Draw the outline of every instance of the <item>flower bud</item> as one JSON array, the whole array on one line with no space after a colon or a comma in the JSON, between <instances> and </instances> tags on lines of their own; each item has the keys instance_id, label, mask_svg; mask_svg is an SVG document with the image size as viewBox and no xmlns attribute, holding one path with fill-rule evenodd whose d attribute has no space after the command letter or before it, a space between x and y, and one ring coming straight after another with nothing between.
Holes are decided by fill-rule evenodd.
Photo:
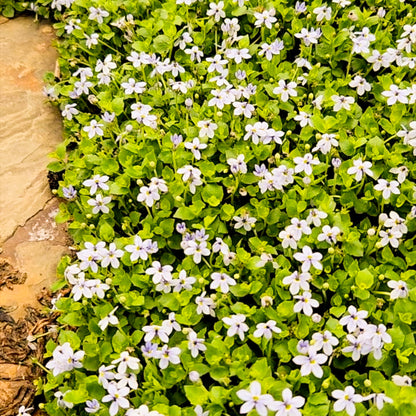
<instances>
[{"instance_id":1,"label":"flower bud","mask_svg":"<svg viewBox=\"0 0 416 416\"><path fill-rule=\"evenodd\" d=\"M333 247L329 247L331 248L328 248L328 253L330 254L334 254L335 250Z\"/></svg>"},{"instance_id":2,"label":"flower bud","mask_svg":"<svg viewBox=\"0 0 416 416\"><path fill-rule=\"evenodd\" d=\"M321 321L322 317L322 316L317 313L313 313L315 314L312 314L311 318L314 323L319 323Z\"/></svg>"},{"instance_id":3,"label":"flower bud","mask_svg":"<svg viewBox=\"0 0 416 416\"><path fill-rule=\"evenodd\" d=\"M309 176L305 176L303 179L303 183L306 185L310 185L311 181L310 177Z\"/></svg>"},{"instance_id":4,"label":"flower bud","mask_svg":"<svg viewBox=\"0 0 416 416\"><path fill-rule=\"evenodd\" d=\"M322 384L322 386L324 389L328 389L330 385L330 379L325 379Z\"/></svg>"},{"instance_id":5,"label":"flower bud","mask_svg":"<svg viewBox=\"0 0 416 416\"><path fill-rule=\"evenodd\" d=\"M200 381L200 374L196 371L191 371L189 374L189 378L191 382L195 383L199 381Z\"/></svg>"},{"instance_id":6,"label":"flower bud","mask_svg":"<svg viewBox=\"0 0 416 416\"><path fill-rule=\"evenodd\" d=\"M142 186L143 184L143 183L142 179L137 179L136 183L138 184L136 185Z\"/></svg>"},{"instance_id":7,"label":"flower bud","mask_svg":"<svg viewBox=\"0 0 416 416\"><path fill-rule=\"evenodd\" d=\"M371 384L371 380L367 379L364 381L364 386L366 387L370 387L372 383Z\"/></svg>"},{"instance_id":8,"label":"flower bud","mask_svg":"<svg viewBox=\"0 0 416 416\"><path fill-rule=\"evenodd\" d=\"M150 161L149 164L149 165L151 168L155 168L156 167L156 163L154 161Z\"/></svg>"},{"instance_id":9,"label":"flower bud","mask_svg":"<svg viewBox=\"0 0 416 416\"><path fill-rule=\"evenodd\" d=\"M385 275L384 274L380 274L378 277L379 280L382 281L385 279Z\"/></svg>"},{"instance_id":10,"label":"flower bud","mask_svg":"<svg viewBox=\"0 0 416 416\"><path fill-rule=\"evenodd\" d=\"M113 280L111 279L113 278L106 278L105 281L106 284L110 286L111 285Z\"/></svg>"},{"instance_id":11,"label":"flower bud","mask_svg":"<svg viewBox=\"0 0 416 416\"><path fill-rule=\"evenodd\" d=\"M94 224L90 224L89 227L91 229L95 229L95 225Z\"/></svg>"},{"instance_id":12,"label":"flower bud","mask_svg":"<svg viewBox=\"0 0 416 416\"><path fill-rule=\"evenodd\" d=\"M263 308L268 307L273 305L273 298L271 296L267 295L261 297L261 305Z\"/></svg>"},{"instance_id":13,"label":"flower bud","mask_svg":"<svg viewBox=\"0 0 416 416\"><path fill-rule=\"evenodd\" d=\"M198 280L199 284L203 284L205 280L203 279L205 278L200 277Z\"/></svg>"},{"instance_id":14,"label":"flower bud","mask_svg":"<svg viewBox=\"0 0 416 416\"><path fill-rule=\"evenodd\" d=\"M328 290L329 288L329 284L330 283L326 282L322 284L324 285L322 286L324 290Z\"/></svg>"},{"instance_id":15,"label":"flower bud","mask_svg":"<svg viewBox=\"0 0 416 416\"><path fill-rule=\"evenodd\" d=\"M89 219L93 218L92 217L92 214L88 213L87 215L86 213L86 218Z\"/></svg>"},{"instance_id":16,"label":"flower bud","mask_svg":"<svg viewBox=\"0 0 416 416\"><path fill-rule=\"evenodd\" d=\"M370 227L367 231L368 236L374 236L376 232L375 228L373 226L371 229Z\"/></svg>"}]
</instances>

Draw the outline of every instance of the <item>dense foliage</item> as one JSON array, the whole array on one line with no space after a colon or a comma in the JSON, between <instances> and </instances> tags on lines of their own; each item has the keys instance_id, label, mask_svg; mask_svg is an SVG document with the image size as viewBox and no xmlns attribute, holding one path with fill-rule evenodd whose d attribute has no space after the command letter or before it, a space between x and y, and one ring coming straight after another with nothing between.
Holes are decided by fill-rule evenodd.
<instances>
[{"instance_id":1,"label":"dense foliage","mask_svg":"<svg viewBox=\"0 0 416 416\"><path fill-rule=\"evenodd\" d=\"M58 342L48 341L47 376L38 386L46 398L45 410L51 415L201 415L274 414L281 416L340 414L415 415L416 389L411 386L416 367L415 342L416 298L415 278L416 178L416 18L411 1L387 0L270 1L120 0L59 0L24 3L6 1L2 13L12 17L14 10L28 9L56 20L60 74L48 74L46 94L63 111L65 138L48 169L63 174L57 194L65 199L56 220L68 223L74 242L74 257L64 257L58 269L62 279L55 288L71 287L70 295L55 300L55 310L60 312Z\"/></svg>"}]
</instances>

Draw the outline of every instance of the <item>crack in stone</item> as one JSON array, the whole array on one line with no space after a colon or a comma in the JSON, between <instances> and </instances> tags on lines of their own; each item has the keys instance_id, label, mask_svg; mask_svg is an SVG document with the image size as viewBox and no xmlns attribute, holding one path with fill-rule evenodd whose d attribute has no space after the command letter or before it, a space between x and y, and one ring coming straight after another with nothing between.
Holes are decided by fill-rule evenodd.
<instances>
[{"instance_id":1,"label":"crack in stone","mask_svg":"<svg viewBox=\"0 0 416 416\"><path fill-rule=\"evenodd\" d=\"M25 221L23 225L18 225L14 230L12 234L1 243L3 245L5 244L11 239L15 236L18 230L25 227L29 221L35 217L41 212L45 209L49 202L53 200L56 197L52 196L43 204L43 206L41 208L28 218ZM1 247L0 246L0 255L2 251Z\"/></svg>"}]
</instances>

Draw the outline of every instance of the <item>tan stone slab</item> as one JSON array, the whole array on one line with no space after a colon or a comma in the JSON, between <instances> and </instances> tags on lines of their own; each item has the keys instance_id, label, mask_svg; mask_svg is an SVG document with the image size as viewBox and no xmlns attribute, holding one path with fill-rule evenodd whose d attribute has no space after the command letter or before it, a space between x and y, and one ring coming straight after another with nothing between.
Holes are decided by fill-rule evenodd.
<instances>
[{"instance_id":1,"label":"tan stone slab","mask_svg":"<svg viewBox=\"0 0 416 416\"><path fill-rule=\"evenodd\" d=\"M23 226L27 220L40 211L51 197L46 175L46 166L50 161L47 156L62 139L62 124L59 111L48 104L42 92L43 84L43 76L45 72L54 70L57 54L51 43L54 38L53 29L46 23L35 23L31 17L20 17L8 21L0 25L0 52L1 60L0 83L0 145L2 150L0 154L0 245L15 232L18 226Z\"/></svg>"}]
</instances>

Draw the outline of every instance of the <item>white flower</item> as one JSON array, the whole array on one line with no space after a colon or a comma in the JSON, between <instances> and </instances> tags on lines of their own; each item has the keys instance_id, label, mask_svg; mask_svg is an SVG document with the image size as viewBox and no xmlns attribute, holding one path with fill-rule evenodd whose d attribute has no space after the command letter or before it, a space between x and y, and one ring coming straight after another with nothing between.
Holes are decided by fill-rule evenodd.
<instances>
[{"instance_id":1,"label":"white flower","mask_svg":"<svg viewBox=\"0 0 416 416\"><path fill-rule=\"evenodd\" d=\"M236 285L236 281L225 273L213 273L212 272L211 277L213 281L211 282L210 287L211 289L215 289L220 288L221 292L224 293L228 293L229 291L229 286L232 286Z\"/></svg>"},{"instance_id":2,"label":"white flower","mask_svg":"<svg viewBox=\"0 0 416 416\"><path fill-rule=\"evenodd\" d=\"M246 316L242 314L237 314L229 317L225 317L221 319L226 325L230 326L227 332L227 337L231 337L237 334L243 342L245 335L245 331L246 333L249 329L248 325L244 323Z\"/></svg>"},{"instance_id":3,"label":"white flower","mask_svg":"<svg viewBox=\"0 0 416 416\"><path fill-rule=\"evenodd\" d=\"M306 272L307 273L300 273L296 270L295 272L288 276L284 277L282 283L285 285L290 285L289 290L292 295L296 295L300 290L301 289L304 291L309 291L309 285L308 281L312 278L311 277L310 273Z\"/></svg>"},{"instance_id":4,"label":"white flower","mask_svg":"<svg viewBox=\"0 0 416 416\"><path fill-rule=\"evenodd\" d=\"M263 25L265 25L268 29L272 29L272 24L276 22L277 20L274 16L276 12L274 8L269 9L271 10L264 10L264 11L260 13L255 11L254 15L256 19L255 23L255 27L259 27Z\"/></svg>"},{"instance_id":5,"label":"white flower","mask_svg":"<svg viewBox=\"0 0 416 416\"><path fill-rule=\"evenodd\" d=\"M85 411L88 413L92 414L98 412L96 411L100 410L100 404L98 400L97 399L93 399L91 400L87 400L86 403Z\"/></svg>"},{"instance_id":6,"label":"white flower","mask_svg":"<svg viewBox=\"0 0 416 416\"><path fill-rule=\"evenodd\" d=\"M127 387L123 387L119 388L118 385L111 381L107 387L107 394L102 398L102 402L106 403L107 402L111 402L109 410L110 416L115 416L119 411L119 407L126 409L130 407L130 403L125 397L130 393L130 389Z\"/></svg>"},{"instance_id":7,"label":"white flower","mask_svg":"<svg viewBox=\"0 0 416 416\"><path fill-rule=\"evenodd\" d=\"M107 267L111 264L112 268L118 268L120 264L119 260L118 259L122 257L124 253L122 249L117 249L115 243L110 243L109 248L107 249L103 249L102 255L101 266L103 267Z\"/></svg>"},{"instance_id":8,"label":"white flower","mask_svg":"<svg viewBox=\"0 0 416 416\"><path fill-rule=\"evenodd\" d=\"M386 284L392 289L393 289L391 293L390 294L390 299L394 300L400 298L406 298L408 295L408 288L406 282L405 282L401 280L397 281L393 280L391 280Z\"/></svg>"},{"instance_id":9,"label":"white flower","mask_svg":"<svg viewBox=\"0 0 416 416\"><path fill-rule=\"evenodd\" d=\"M308 216L306 220L308 224L314 223L312 224L316 227L319 227L321 224L321 219L323 219L327 218L328 214L322 211L320 211L316 209L311 209Z\"/></svg>"},{"instance_id":10,"label":"white flower","mask_svg":"<svg viewBox=\"0 0 416 416\"><path fill-rule=\"evenodd\" d=\"M356 75L353 80L350 81L349 86L353 88L356 88L359 96L366 94L364 93L371 90L371 84L364 79L366 78L364 78L359 75Z\"/></svg>"},{"instance_id":11,"label":"white flower","mask_svg":"<svg viewBox=\"0 0 416 416\"><path fill-rule=\"evenodd\" d=\"M207 16L213 16L215 21L219 22L221 18L225 18L226 16L225 12L223 10L224 6L224 2L220 1L218 4L214 3L213 2L209 4L210 9L207 12Z\"/></svg>"},{"instance_id":12,"label":"white flower","mask_svg":"<svg viewBox=\"0 0 416 416\"><path fill-rule=\"evenodd\" d=\"M389 397L387 396L383 393L378 393L373 395L374 403L376 406L378 410L382 410L383 406L384 408L384 403L393 403L393 400Z\"/></svg>"},{"instance_id":13,"label":"white flower","mask_svg":"<svg viewBox=\"0 0 416 416\"><path fill-rule=\"evenodd\" d=\"M373 173L371 169L370 168L372 167L372 163L368 161L363 162L361 158L358 159L353 161L353 166L348 169L347 173L351 175L355 175L355 180L357 181L361 181L363 174L369 175L369 176L373 177Z\"/></svg>"},{"instance_id":14,"label":"white flower","mask_svg":"<svg viewBox=\"0 0 416 416\"><path fill-rule=\"evenodd\" d=\"M292 391L288 388L285 388L282 392L282 397L283 401L276 401L271 405L269 406L270 410L277 411L276 416L301 416L301 412L298 409L302 407L305 403L305 399L301 396L297 396L293 397Z\"/></svg>"},{"instance_id":15,"label":"white flower","mask_svg":"<svg viewBox=\"0 0 416 416\"><path fill-rule=\"evenodd\" d=\"M188 335L188 348L191 352L192 357L195 358L198 356L200 351L204 351L208 348L204 345L205 340L202 338L198 338L196 333L192 329L191 331Z\"/></svg>"},{"instance_id":16,"label":"white flower","mask_svg":"<svg viewBox=\"0 0 416 416\"><path fill-rule=\"evenodd\" d=\"M207 70L209 74L210 73L216 71L221 74L224 70L223 66L228 64L228 60L227 59L223 59L220 55L216 54L213 58L210 57L205 60L210 63L210 64Z\"/></svg>"},{"instance_id":17,"label":"white flower","mask_svg":"<svg viewBox=\"0 0 416 416\"><path fill-rule=\"evenodd\" d=\"M312 152L316 152L318 150L323 154L328 154L330 151L332 147L338 147L339 143L338 142L335 138L335 134L330 134L324 133L321 138L316 145L312 150Z\"/></svg>"},{"instance_id":18,"label":"white flower","mask_svg":"<svg viewBox=\"0 0 416 416\"><path fill-rule=\"evenodd\" d=\"M79 112L75 107L78 105L75 103L73 104L69 104L65 105L64 109L62 112L62 116L67 118L68 120L72 120L73 116L79 114Z\"/></svg>"},{"instance_id":19,"label":"white flower","mask_svg":"<svg viewBox=\"0 0 416 416\"><path fill-rule=\"evenodd\" d=\"M317 159L313 158L313 156L311 153L307 153L302 157L295 157L294 160L295 165L296 163L295 169L295 173L305 172L306 175L311 175L312 173L312 167L313 165L317 165L321 162Z\"/></svg>"},{"instance_id":20,"label":"white flower","mask_svg":"<svg viewBox=\"0 0 416 416\"><path fill-rule=\"evenodd\" d=\"M150 185L149 187L145 186L142 186L137 197L137 201L145 203L148 207L152 207L155 202L156 201L160 200L160 196L158 192L158 189L154 186Z\"/></svg>"},{"instance_id":21,"label":"white flower","mask_svg":"<svg viewBox=\"0 0 416 416\"><path fill-rule=\"evenodd\" d=\"M402 166L398 167L392 168L388 171L391 173L399 175L398 176L397 180L400 184L404 182L409 172L409 169L405 166Z\"/></svg>"},{"instance_id":22,"label":"white flower","mask_svg":"<svg viewBox=\"0 0 416 416\"><path fill-rule=\"evenodd\" d=\"M251 59L251 55L247 52L250 52L248 48L239 49L235 48L231 48L233 49L226 49L225 53L228 59L233 59L236 64L240 64L243 60L244 59Z\"/></svg>"},{"instance_id":23,"label":"white flower","mask_svg":"<svg viewBox=\"0 0 416 416\"><path fill-rule=\"evenodd\" d=\"M382 247L383 247L389 244L394 248L398 248L400 244L400 238L402 237L402 233L393 227L392 229L388 229L387 231L382 230L378 233L381 238L380 243Z\"/></svg>"},{"instance_id":24,"label":"white flower","mask_svg":"<svg viewBox=\"0 0 416 416\"><path fill-rule=\"evenodd\" d=\"M295 313L297 313L301 311L307 316L311 316L313 312L313 308L319 307L319 302L316 300L312 298L312 293L308 291L304 291L302 295L298 295L294 296L294 299L298 299L299 301L295 304L293 309Z\"/></svg>"},{"instance_id":25,"label":"white flower","mask_svg":"<svg viewBox=\"0 0 416 416\"><path fill-rule=\"evenodd\" d=\"M330 331L326 330L325 330L323 334L318 332L313 334L312 339L314 342L313 344L313 348L317 350L318 352L321 348L325 354L329 356L332 354L333 350L333 346L334 346L338 345L339 341L338 340Z\"/></svg>"},{"instance_id":26,"label":"white flower","mask_svg":"<svg viewBox=\"0 0 416 416\"><path fill-rule=\"evenodd\" d=\"M279 233L279 238L282 239L282 247L285 248L291 247L293 249L297 249L297 243L298 239L292 229L291 231L288 226L287 229L283 230Z\"/></svg>"},{"instance_id":27,"label":"white flower","mask_svg":"<svg viewBox=\"0 0 416 416\"><path fill-rule=\"evenodd\" d=\"M354 416L356 411L355 403L359 403L363 401L363 397L359 394L356 394L354 387L350 386L346 386L345 390L334 390L331 396L338 400L334 404L334 411L339 412L345 410L349 416Z\"/></svg>"},{"instance_id":28,"label":"white flower","mask_svg":"<svg viewBox=\"0 0 416 416\"><path fill-rule=\"evenodd\" d=\"M210 120L200 120L202 121L198 121L197 126L200 128L199 135L200 138L208 137L209 138L213 138L215 134L215 131L218 127L218 125Z\"/></svg>"},{"instance_id":29,"label":"white flower","mask_svg":"<svg viewBox=\"0 0 416 416\"><path fill-rule=\"evenodd\" d=\"M230 166L230 171L234 174L236 174L240 172L244 174L247 173L247 166L244 160L245 156L243 154L239 154L235 160L235 158L231 158L227 159L227 162Z\"/></svg>"},{"instance_id":30,"label":"white flower","mask_svg":"<svg viewBox=\"0 0 416 416\"><path fill-rule=\"evenodd\" d=\"M336 95L332 95L331 98L334 103L333 111L339 112L342 108L348 111L352 108L349 106L355 102L355 101L353 97L349 96L345 96L341 95L342 96Z\"/></svg>"},{"instance_id":31,"label":"white flower","mask_svg":"<svg viewBox=\"0 0 416 416\"><path fill-rule=\"evenodd\" d=\"M98 325L103 332L106 328L107 328L109 324L114 325L118 325L119 323L118 317L114 315L114 313L117 309L118 307L114 308L109 314L99 321Z\"/></svg>"},{"instance_id":32,"label":"white flower","mask_svg":"<svg viewBox=\"0 0 416 416\"><path fill-rule=\"evenodd\" d=\"M18 410L18 414L15 416L31 416L29 412L33 411L35 409L31 407L29 408L24 407L26 406L20 406Z\"/></svg>"},{"instance_id":33,"label":"white flower","mask_svg":"<svg viewBox=\"0 0 416 416\"><path fill-rule=\"evenodd\" d=\"M393 375L392 377L392 381L398 386L412 386L412 380L409 376L405 375L403 376L397 375Z\"/></svg>"},{"instance_id":34,"label":"white flower","mask_svg":"<svg viewBox=\"0 0 416 416\"><path fill-rule=\"evenodd\" d=\"M272 320L270 320L264 323L260 323L256 325L256 329L253 334L254 337L258 338L263 337L267 339L271 339L273 335L273 332L278 334L282 332L282 330L276 326L276 321Z\"/></svg>"},{"instance_id":35,"label":"white flower","mask_svg":"<svg viewBox=\"0 0 416 416\"><path fill-rule=\"evenodd\" d=\"M393 84L390 85L390 90L384 91L382 93L383 96L387 98L387 104L389 105L393 105L398 101L401 103L406 104L408 103L408 99L407 97L409 94L408 90L405 89L401 90L397 85Z\"/></svg>"},{"instance_id":36,"label":"white flower","mask_svg":"<svg viewBox=\"0 0 416 416\"><path fill-rule=\"evenodd\" d=\"M288 101L290 96L297 96L297 92L296 89L297 85L295 82L291 82L287 83L286 82L285 80L279 80L278 84L280 85L274 89L272 94L281 95L281 99L284 103Z\"/></svg>"},{"instance_id":37,"label":"white flower","mask_svg":"<svg viewBox=\"0 0 416 416\"><path fill-rule=\"evenodd\" d=\"M105 17L108 17L110 15L107 11L100 8L90 7L89 9L90 13L88 17L91 20L95 20L100 24L104 23L103 22L103 18Z\"/></svg>"},{"instance_id":38,"label":"white flower","mask_svg":"<svg viewBox=\"0 0 416 416\"><path fill-rule=\"evenodd\" d=\"M367 325L365 319L368 315L368 312L364 310L359 311L352 305L348 307L348 311L349 315L342 317L339 322L343 326L347 325L347 329L350 333L354 331L357 327L363 330Z\"/></svg>"},{"instance_id":39,"label":"white flower","mask_svg":"<svg viewBox=\"0 0 416 416\"><path fill-rule=\"evenodd\" d=\"M306 127L307 125L312 126L313 126L313 124L311 118L311 114L308 113L304 111L299 111L299 114L294 117L294 121L295 120L299 122L301 127Z\"/></svg>"},{"instance_id":40,"label":"white flower","mask_svg":"<svg viewBox=\"0 0 416 416\"><path fill-rule=\"evenodd\" d=\"M307 356L303 355L294 356L293 360L297 365L301 365L300 371L302 376L306 376L312 373L318 378L321 378L323 375L323 371L321 365L325 363L328 359L327 355L323 354L317 354L314 350L310 350Z\"/></svg>"},{"instance_id":41,"label":"white flower","mask_svg":"<svg viewBox=\"0 0 416 416\"><path fill-rule=\"evenodd\" d=\"M216 306L215 302L209 297L205 297L206 293L206 291L202 292L200 296L196 297L195 302L197 305L197 314L204 314L208 315L215 316L215 311L214 311Z\"/></svg>"},{"instance_id":42,"label":"white flower","mask_svg":"<svg viewBox=\"0 0 416 416\"><path fill-rule=\"evenodd\" d=\"M126 373L128 368L134 371L139 369L139 365L140 361L139 358L134 357L129 355L128 351L124 351L120 353L120 357L119 358L112 361L111 364L115 365L118 364L118 365L117 369L118 373Z\"/></svg>"},{"instance_id":43,"label":"white flower","mask_svg":"<svg viewBox=\"0 0 416 416\"><path fill-rule=\"evenodd\" d=\"M74 353L74 352L69 343L67 342L61 346L57 346L53 352L53 357L46 365L47 368L52 370L53 374L55 377L61 373L73 370L75 368L82 368L82 364L81 362L84 357L85 352L81 350Z\"/></svg>"},{"instance_id":44,"label":"white flower","mask_svg":"<svg viewBox=\"0 0 416 416\"><path fill-rule=\"evenodd\" d=\"M254 225L257 220L256 218L252 217L247 213L245 213L240 216L234 216L233 219L237 223L234 226L235 230L243 227L246 231L250 231L254 226Z\"/></svg>"},{"instance_id":45,"label":"white flower","mask_svg":"<svg viewBox=\"0 0 416 416\"><path fill-rule=\"evenodd\" d=\"M318 252L314 253L309 246L304 246L302 250L302 252L295 253L294 256L295 259L302 263L302 272L308 272L311 267L312 266L319 270L323 269L322 263L321 265L320 260L323 258L322 254Z\"/></svg>"},{"instance_id":46,"label":"white flower","mask_svg":"<svg viewBox=\"0 0 416 416\"><path fill-rule=\"evenodd\" d=\"M168 325L165 324L167 323L162 323L162 325L147 325L142 328L142 330L145 334L144 341L148 342L152 341L155 337L159 337L159 338L162 342L167 343L169 342L169 335L170 335L172 331L172 327Z\"/></svg>"},{"instance_id":47,"label":"white flower","mask_svg":"<svg viewBox=\"0 0 416 416\"><path fill-rule=\"evenodd\" d=\"M100 123L99 123L94 119L90 121L90 124L84 127L83 126L83 131L87 132L89 138L93 138L97 135L99 136L103 136L104 133L101 127L105 126L104 125Z\"/></svg>"},{"instance_id":48,"label":"white flower","mask_svg":"<svg viewBox=\"0 0 416 416\"><path fill-rule=\"evenodd\" d=\"M74 406L75 405L71 402L66 401L63 399L64 395L65 394L60 391L57 391L57 392L53 394L55 395L53 396L57 398L57 404L59 408L64 409L72 409Z\"/></svg>"},{"instance_id":49,"label":"white flower","mask_svg":"<svg viewBox=\"0 0 416 416\"><path fill-rule=\"evenodd\" d=\"M152 411L151 412L147 405L139 405L141 406L137 409L128 409L125 415L126 416L163 416L162 414L154 410Z\"/></svg>"},{"instance_id":50,"label":"white flower","mask_svg":"<svg viewBox=\"0 0 416 416\"><path fill-rule=\"evenodd\" d=\"M194 409L196 416L209 416L209 411L203 411L202 407L200 406L202 405L197 405Z\"/></svg>"},{"instance_id":51,"label":"white flower","mask_svg":"<svg viewBox=\"0 0 416 416\"><path fill-rule=\"evenodd\" d=\"M318 22L323 20L325 18L326 20L330 20L331 19L332 9L325 4L323 6L315 8L313 11L317 16L316 15L316 19Z\"/></svg>"},{"instance_id":52,"label":"white flower","mask_svg":"<svg viewBox=\"0 0 416 416\"><path fill-rule=\"evenodd\" d=\"M324 225L322 229L322 233L318 235L317 239L319 240L317 241L325 241L330 244L336 243L337 241L337 236L341 231L338 227L334 226L335 227L331 227L328 225Z\"/></svg>"},{"instance_id":53,"label":"white flower","mask_svg":"<svg viewBox=\"0 0 416 416\"><path fill-rule=\"evenodd\" d=\"M372 349L372 345L366 335L365 329L364 332L356 337L350 333L346 337L350 344L346 347L341 350L346 353L352 352L352 360L357 361L360 359L361 355L365 355L369 354Z\"/></svg>"},{"instance_id":54,"label":"white flower","mask_svg":"<svg viewBox=\"0 0 416 416\"><path fill-rule=\"evenodd\" d=\"M200 142L199 138L195 137L192 142L185 142L184 144L185 148L186 148L192 151L192 153L196 160L200 160L201 159L201 155L200 150L207 148L207 144L203 143L200 143Z\"/></svg>"},{"instance_id":55,"label":"white flower","mask_svg":"<svg viewBox=\"0 0 416 416\"><path fill-rule=\"evenodd\" d=\"M378 179L378 183L374 186L374 189L381 192L384 199L389 199L392 193L397 195L400 194L399 186L399 182L394 180L390 182L384 179Z\"/></svg>"},{"instance_id":56,"label":"white flower","mask_svg":"<svg viewBox=\"0 0 416 416\"><path fill-rule=\"evenodd\" d=\"M250 385L248 390L241 389L236 393L239 399L243 400L245 403L241 406L240 410L240 414L244 414L248 413L252 410L255 409L257 413L261 416L267 416L269 406L274 402L273 397L269 394L261 394L261 384L257 381L253 381Z\"/></svg>"},{"instance_id":57,"label":"white flower","mask_svg":"<svg viewBox=\"0 0 416 416\"><path fill-rule=\"evenodd\" d=\"M109 208L106 205L111 202L111 196L105 197L104 198L101 194L97 194L95 198L96 199L90 199L87 201L88 205L92 206L93 207L92 212L93 214L97 214L101 212L105 214L109 212Z\"/></svg>"},{"instance_id":58,"label":"white flower","mask_svg":"<svg viewBox=\"0 0 416 416\"><path fill-rule=\"evenodd\" d=\"M83 181L83 185L87 187L90 187L90 195L94 195L96 193L97 189L105 190L109 190L109 186L105 183L110 179L107 175L100 176L102 175L94 175L92 178L87 180Z\"/></svg>"},{"instance_id":59,"label":"white flower","mask_svg":"<svg viewBox=\"0 0 416 416\"><path fill-rule=\"evenodd\" d=\"M237 101L232 103L235 108L234 111L234 115L243 115L247 118L251 118L252 117L252 113L255 111L255 107L247 102L241 102Z\"/></svg>"},{"instance_id":60,"label":"white flower","mask_svg":"<svg viewBox=\"0 0 416 416\"><path fill-rule=\"evenodd\" d=\"M175 364L179 364L180 362L180 358L179 356L181 352L180 348L176 347L171 348L166 345L164 345L161 349L155 353L155 358L160 359L159 364L160 369L164 369L168 367L169 363Z\"/></svg>"},{"instance_id":61,"label":"white flower","mask_svg":"<svg viewBox=\"0 0 416 416\"><path fill-rule=\"evenodd\" d=\"M194 263L198 264L202 261L202 256L208 256L210 255L210 251L207 247L207 243L205 241L199 242L193 241L189 241L187 248L183 251L187 255L192 255Z\"/></svg>"}]
</instances>

